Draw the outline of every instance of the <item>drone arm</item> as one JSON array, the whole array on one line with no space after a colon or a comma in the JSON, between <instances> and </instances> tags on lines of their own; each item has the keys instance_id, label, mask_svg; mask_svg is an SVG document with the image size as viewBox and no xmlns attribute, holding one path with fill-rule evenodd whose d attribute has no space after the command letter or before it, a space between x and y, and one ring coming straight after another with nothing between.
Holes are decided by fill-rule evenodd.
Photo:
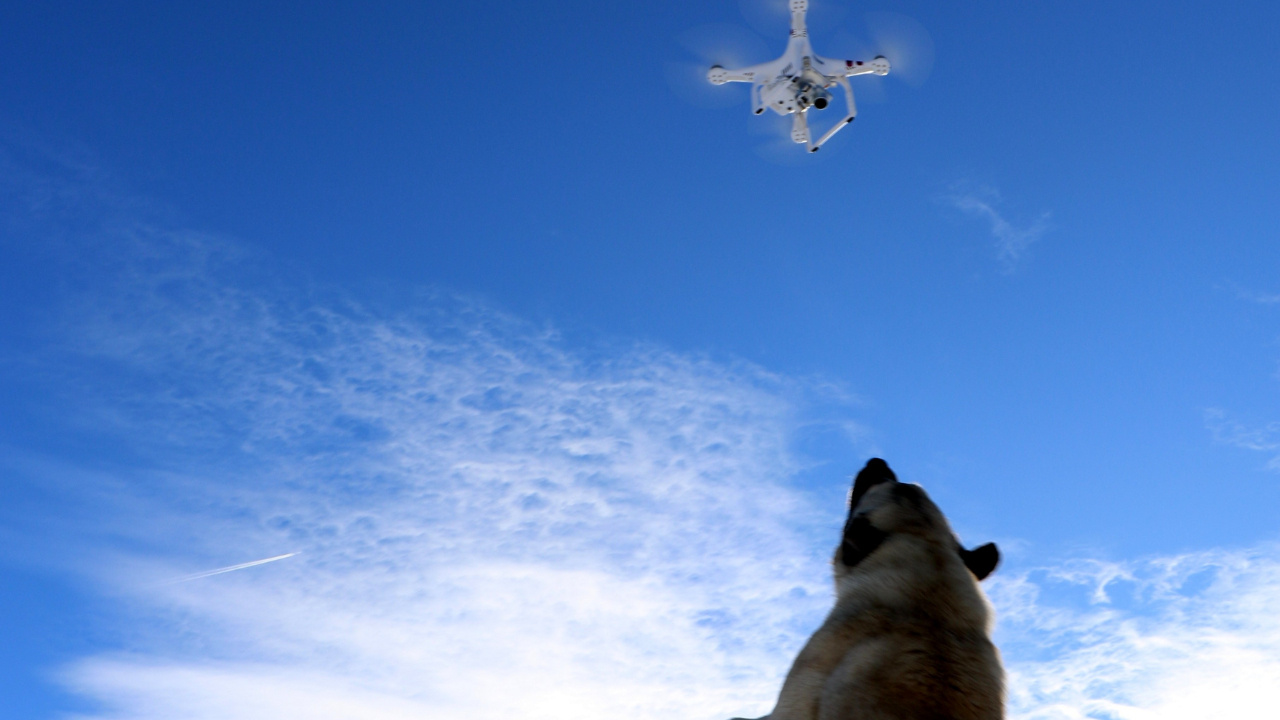
<instances>
[{"instance_id":1,"label":"drone arm","mask_svg":"<svg viewBox=\"0 0 1280 720\"><path fill-rule=\"evenodd\" d=\"M805 21L805 17L808 7L808 0L790 0L789 4L789 8L791 15L791 37L807 37L807 29Z\"/></svg>"},{"instance_id":2,"label":"drone arm","mask_svg":"<svg viewBox=\"0 0 1280 720\"><path fill-rule=\"evenodd\" d=\"M718 65L712 66L707 73L707 80L712 84L719 85L731 82L756 82L758 78L766 76L776 61L734 69L727 69Z\"/></svg>"},{"instance_id":3,"label":"drone arm","mask_svg":"<svg viewBox=\"0 0 1280 720\"><path fill-rule=\"evenodd\" d=\"M889 74L890 68L890 63L884 56L879 56L868 62L849 60L826 61L838 65L843 65L843 73L845 77L850 77L860 75L873 74L881 76Z\"/></svg>"},{"instance_id":4,"label":"drone arm","mask_svg":"<svg viewBox=\"0 0 1280 720\"><path fill-rule=\"evenodd\" d=\"M808 145L809 152L815 152L841 129L850 123L855 119L857 111L851 87L846 78L837 78L836 82L840 84L844 90L847 106L847 115L836 123L815 141L810 141Z\"/></svg>"}]
</instances>

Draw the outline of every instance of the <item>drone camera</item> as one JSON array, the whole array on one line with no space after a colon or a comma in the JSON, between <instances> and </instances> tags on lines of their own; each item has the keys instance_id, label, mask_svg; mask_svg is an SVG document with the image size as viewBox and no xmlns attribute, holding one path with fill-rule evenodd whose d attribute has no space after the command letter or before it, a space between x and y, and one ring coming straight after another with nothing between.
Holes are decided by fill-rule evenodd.
<instances>
[{"instance_id":1,"label":"drone camera","mask_svg":"<svg viewBox=\"0 0 1280 720\"><path fill-rule=\"evenodd\" d=\"M829 92L817 85L810 84L806 86L802 85L798 94L798 100L800 105L805 108L812 107L818 110L824 109L829 105L831 96Z\"/></svg>"}]
</instances>

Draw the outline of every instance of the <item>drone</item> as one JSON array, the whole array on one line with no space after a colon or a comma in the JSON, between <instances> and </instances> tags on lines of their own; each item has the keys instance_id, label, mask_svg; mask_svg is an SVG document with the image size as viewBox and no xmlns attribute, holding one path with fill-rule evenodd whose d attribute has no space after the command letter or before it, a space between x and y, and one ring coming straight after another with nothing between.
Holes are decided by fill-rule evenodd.
<instances>
[{"instance_id":1,"label":"drone","mask_svg":"<svg viewBox=\"0 0 1280 720\"><path fill-rule=\"evenodd\" d=\"M707 72L707 80L716 86L731 82L750 82L753 112L758 116L767 108L782 116L793 115L791 138L796 144L806 144L809 152L816 152L840 130L855 119L857 110L848 77L871 74L882 76L889 74L891 64L882 54L869 61L835 60L821 57L814 53L809 40L805 19L809 4L808 0L789 0L791 19L790 37L787 49L781 57L773 61L732 70L716 65ZM808 125L807 114L809 110L824 110L833 99L831 89L838 85L843 89L847 114L814 141Z\"/></svg>"}]
</instances>

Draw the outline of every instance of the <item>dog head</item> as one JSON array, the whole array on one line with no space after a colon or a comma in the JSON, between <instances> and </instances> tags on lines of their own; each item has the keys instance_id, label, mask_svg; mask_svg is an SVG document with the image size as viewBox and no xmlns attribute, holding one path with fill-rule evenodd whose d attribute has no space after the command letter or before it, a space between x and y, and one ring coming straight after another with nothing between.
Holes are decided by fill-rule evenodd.
<instances>
[{"instance_id":1,"label":"dog head","mask_svg":"<svg viewBox=\"0 0 1280 720\"><path fill-rule=\"evenodd\" d=\"M971 550L964 549L955 537L942 513L919 485L900 483L893 472L883 460L873 457L856 477L849 499L849 513L834 561L851 569L875 551L886 538L893 534L910 534L935 542L952 544L965 565L978 580L986 578L999 564L999 551L993 542Z\"/></svg>"}]
</instances>

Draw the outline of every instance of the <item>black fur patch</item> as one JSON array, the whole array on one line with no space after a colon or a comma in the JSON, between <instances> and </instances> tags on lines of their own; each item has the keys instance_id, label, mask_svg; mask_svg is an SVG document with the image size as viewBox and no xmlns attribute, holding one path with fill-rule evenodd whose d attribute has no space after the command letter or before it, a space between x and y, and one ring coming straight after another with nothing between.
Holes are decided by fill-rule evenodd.
<instances>
[{"instance_id":1,"label":"black fur patch","mask_svg":"<svg viewBox=\"0 0 1280 720\"><path fill-rule=\"evenodd\" d=\"M856 476L849 501L848 515L844 529L838 560L847 567L852 567L862 561L882 543L887 534L871 525L865 516L855 516L856 509L862 497L873 487L885 482L897 482L896 476L882 459L872 458Z\"/></svg>"},{"instance_id":2,"label":"black fur patch","mask_svg":"<svg viewBox=\"0 0 1280 720\"><path fill-rule=\"evenodd\" d=\"M969 551L959 546L959 553L965 565L980 582L993 572L999 564L1000 556L997 546L993 543L988 543Z\"/></svg>"},{"instance_id":3,"label":"black fur patch","mask_svg":"<svg viewBox=\"0 0 1280 720\"><path fill-rule=\"evenodd\" d=\"M896 476L883 459L873 457L856 476L849 502L849 508L851 516L863 496L872 487L885 482L897 482Z\"/></svg>"},{"instance_id":4,"label":"black fur patch","mask_svg":"<svg viewBox=\"0 0 1280 720\"><path fill-rule=\"evenodd\" d=\"M888 534L874 527L865 516L851 516L846 524L840 550L840 562L847 567L852 567L856 565L868 556L884 541Z\"/></svg>"}]
</instances>

